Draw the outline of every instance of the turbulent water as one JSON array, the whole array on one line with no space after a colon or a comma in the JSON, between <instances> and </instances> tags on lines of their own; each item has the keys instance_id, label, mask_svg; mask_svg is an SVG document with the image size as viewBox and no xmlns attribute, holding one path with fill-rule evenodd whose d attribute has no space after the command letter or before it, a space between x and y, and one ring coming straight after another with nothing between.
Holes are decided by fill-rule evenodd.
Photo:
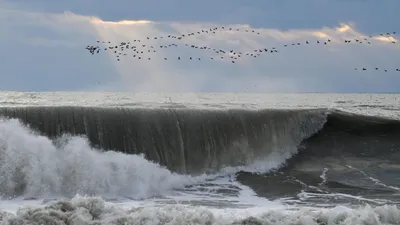
<instances>
[{"instance_id":1,"label":"turbulent water","mask_svg":"<svg viewBox=\"0 0 400 225\"><path fill-rule=\"evenodd\" d=\"M116 93L25 93L1 92L0 97L0 195L0 220L2 224L208 224L400 224L400 210L397 206L400 200L400 95L359 94L355 95L321 94L142 94Z\"/></svg>"}]
</instances>

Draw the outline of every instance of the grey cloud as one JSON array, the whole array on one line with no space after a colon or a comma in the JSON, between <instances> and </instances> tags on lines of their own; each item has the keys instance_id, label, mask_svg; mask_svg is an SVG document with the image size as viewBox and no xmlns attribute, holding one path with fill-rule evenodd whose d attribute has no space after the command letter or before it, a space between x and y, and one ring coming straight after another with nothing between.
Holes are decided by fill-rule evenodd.
<instances>
[{"instance_id":1,"label":"grey cloud","mask_svg":"<svg viewBox=\"0 0 400 225\"><path fill-rule=\"evenodd\" d=\"M363 32L379 32L393 29L397 27L400 16L397 11L400 6L400 1L394 0L384 0L380 1L370 0L328 0L324 1L318 0L304 0L300 1L286 0L255 0L251 1L233 0L222 0L218 1L210 0L197 1L177 0L170 1L160 0L122 0L117 2L106 0L76 0L62 1L40 0L18 0L18 6L30 10L35 9L39 11L58 12L70 11L79 14L97 16L105 20L120 20L124 19L133 20L144 19L158 21L195 21L225 23L242 23L249 24L255 27L270 27L283 29L304 28L318 28L326 25L331 26L343 22L355 22ZM5 1L16 3L10 0Z\"/></svg>"}]
</instances>

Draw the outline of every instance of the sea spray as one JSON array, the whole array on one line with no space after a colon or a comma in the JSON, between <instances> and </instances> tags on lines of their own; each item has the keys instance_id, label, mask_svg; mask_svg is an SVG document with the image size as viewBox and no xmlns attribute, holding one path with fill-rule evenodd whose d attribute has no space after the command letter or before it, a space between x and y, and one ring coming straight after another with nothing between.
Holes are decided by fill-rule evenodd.
<instances>
[{"instance_id":1,"label":"sea spray","mask_svg":"<svg viewBox=\"0 0 400 225\"><path fill-rule=\"evenodd\" d=\"M195 182L195 179L189 176L175 174L160 166L147 160L141 155L129 155L112 151L102 151L91 148L86 138L66 135L54 141L39 135L29 129L16 119L7 120L3 119L0 122L0 194L6 198L22 195L28 198L44 197L48 195L74 196L76 194L122 196L133 198L146 198L164 193L170 190Z\"/></svg>"}]
</instances>

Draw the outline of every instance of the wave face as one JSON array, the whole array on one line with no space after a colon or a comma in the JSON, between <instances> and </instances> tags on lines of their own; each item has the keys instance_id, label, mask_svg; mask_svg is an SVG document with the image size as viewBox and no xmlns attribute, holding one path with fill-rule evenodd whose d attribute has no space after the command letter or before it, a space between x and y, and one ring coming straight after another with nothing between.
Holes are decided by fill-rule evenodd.
<instances>
[{"instance_id":1,"label":"wave face","mask_svg":"<svg viewBox=\"0 0 400 225\"><path fill-rule=\"evenodd\" d=\"M0 108L0 115L9 118L17 118L41 134L53 139L65 134L86 136L94 148L112 150L130 154L143 154L147 159L166 167L172 171L189 174L211 173L226 167L244 166L252 164L257 160L275 156L277 166L297 152L298 146L305 138L309 137L321 129L326 120L326 112L322 110L262 110L258 111L240 110L199 110L177 109L143 109L109 108L59 107L18 107L14 108Z\"/></svg>"},{"instance_id":2,"label":"wave face","mask_svg":"<svg viewBox=\"0 0 400 225\"><path fill-rule=\"evenodd\" d=\"M4 197L24 196L29 198L43 196L48 192L54 195L71 196L78 194L121 196L138 199L164 195L170 191L189 187L194 188L200 183L208 182L209 176L194 176L199 174L225 171L236 173L238 181L254 190L260 196L270 198L293 197L297 199L316 196L330 196L337 199L337 195L328 195L334 193L346 193L367 196L382 196L387 199L392 199L400 193L400 183L396 177L400 172L400 121L321 109L303 110L212 110L97 108L69 107L27 107L23 108L0 108L0 114L5 118L0 121L0 194ZM309 196L299 196L305 190Z\"/></svg>"}]
</instances>

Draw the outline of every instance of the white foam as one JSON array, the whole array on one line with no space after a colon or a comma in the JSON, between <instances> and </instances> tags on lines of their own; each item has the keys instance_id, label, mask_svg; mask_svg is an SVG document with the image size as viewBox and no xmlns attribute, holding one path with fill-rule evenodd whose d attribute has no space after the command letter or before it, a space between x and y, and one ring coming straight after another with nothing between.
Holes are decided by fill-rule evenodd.
<instances>
[{"instance_id":1,"label":"white foam","mask_svg":"<svg viewBox=\"0 0 400 225\"><path fill-rule=\"evenodd\" d=\"M0 120L0 193L5 197L13 197L21 195L27 198L50 197L55 195L72 196L79 194L114 196L120 196L139 199L166 194L174 188L179 188L204 178L199 177L195 178L172 173L167 169L146 160L143 156L135 155L128 155L111 151L102 152L90 147L88 141L82 137L62 137L56 145L46 137L35 134L24 126L18 120L12 119L10 120Z\"/></svg>"},{"instance_id":2,"label":"white foam","mask_svg":"<svg viewBox=\"0 0 400 225\"><path fill-rule=\"evenodd\" d=\"M204 186L204 182L202 183L201 190L197 190L198 186L194 185L191 191L187 191L187 189L181 191L178 195L170 196L166 196L167 200L158 200L154 199L153 201L159 203L177 204L200 205L207 206L205 205L213 206L217 208L230 208L267 207L272 207L283 206L279 201L271 201L265 198L260 197L250 188L237 182L234 174L229 176L223 176L211 181L211 187ZM231 189L231 191L236 193L231 195L221 190Z\"/></svg>"},{"instance_id":3,"label":"white foam","mask_svg":"<svg viewBox=\"0 0 400 225\"><path fill-rule=\"evenodd\" d=\"M15 214L1 213L0 219L2 224L6 225L11 224L68 224L72 225L93 224L105 224L110 225L114 224L151 225L175 225L188 224L211 225L246 224L269 224L284 225L288 224L309 225L326 224L363 225L400 224L400 211L395 205L388 205L373 207L366 205L354 209L342 206L326 209L307 208L267 207L260 207L241 209L218 209L200 206L174 205L162 205L164 206L149 205L145 207L139 206L121 207L117 204L106 203L100 198L89 198L77 196L70 201L60 201L40 207L24 207L18 210Z\"/></svg>"}]
</instances>

